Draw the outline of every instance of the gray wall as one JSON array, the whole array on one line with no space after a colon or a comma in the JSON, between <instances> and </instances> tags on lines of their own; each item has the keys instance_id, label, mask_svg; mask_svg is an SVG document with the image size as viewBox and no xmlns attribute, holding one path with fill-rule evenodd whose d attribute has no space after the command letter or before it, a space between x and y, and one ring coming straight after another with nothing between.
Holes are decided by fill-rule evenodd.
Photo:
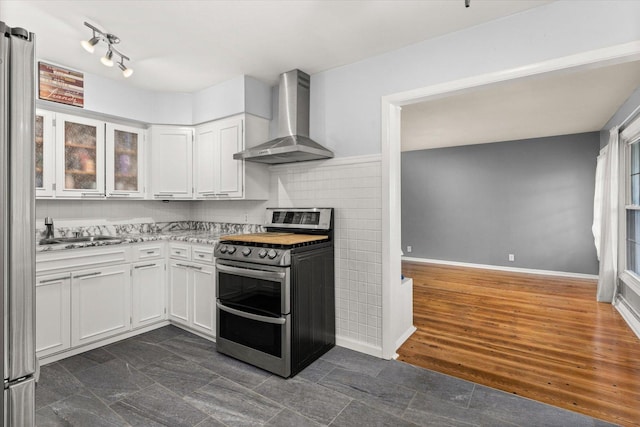
<instances>
[{"instance_id":1,"label":"gray wall","mask_svg":"<svg viewBox=\"0 0 640 427\"><path fill-rule=\"evenodd\" d=\"M596 158L599 151L599 132L476 145L407 152L402 152L402 242L405 255L420 258L589 274L598 274L598 265L591 231ZM509 253L515 254L515 262L508 262ZM407 253L407 245L412 245L413 253Z\"/></svg>"}]
</instances>

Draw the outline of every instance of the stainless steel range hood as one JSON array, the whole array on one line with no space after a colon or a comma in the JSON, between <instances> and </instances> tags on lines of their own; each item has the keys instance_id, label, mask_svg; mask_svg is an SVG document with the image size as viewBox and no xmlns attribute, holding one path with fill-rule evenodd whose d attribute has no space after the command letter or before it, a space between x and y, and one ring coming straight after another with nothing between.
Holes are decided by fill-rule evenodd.
<instances>
[{"instance_id":1,"label":"stainless steel range hood","mask_svg":"<svg viewBox=\"0 0 640 427\"><path fill-rule=\"evenodd\" d=\"M309 132L310 78L308 74L296 69L280 75L279 96L279 107L278 138L272 140L233 155L234 159L271 164L289 163L332 158L335 154L309 138Z\"/></svg>"}]
</instances>

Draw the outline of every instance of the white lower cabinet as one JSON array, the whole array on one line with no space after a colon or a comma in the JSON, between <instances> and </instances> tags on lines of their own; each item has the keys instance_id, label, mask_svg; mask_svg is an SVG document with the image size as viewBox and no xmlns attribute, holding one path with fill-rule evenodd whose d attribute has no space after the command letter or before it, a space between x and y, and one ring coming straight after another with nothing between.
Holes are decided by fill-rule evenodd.
<instances>
[{"instance_id":1,"label":"white lower cabinet","mask_svg":"<svg viewBox=\"0 0 640 427\"><path fill-rule=\"evenodd\" d=\"M169 296L170 300L169 311L169 319L210 336L215 336L215 275L213 266L190 262L171 260L169 266Z\"/></svg>"},{"instance_id":2,"label":"white lower cabinet","mask_svg":"<svg viewBox=\"0 0 640 427\"><path fill-rule=\"evenodd\" d=\"M176 262L172 260L169 264L169 320L189 326L189 277L190 273L189 266L185 263Z\"/></svg>"},{"instance_id":3,"label":"white lower cabinet","mask_svg":"<svg viewBox=\"0 0 640 427\"><path fill-rule=\"evenodd\" d=\"M164 320L166 316L165 293L165 265L164 261L155 261L151 262L141 262L133 264L131 273L132 299L132 328L143 327Z\"/></svg>"},{"instance_id":4,"label":"white lower cabinet","mask_svg":"<svg viewBox=\"0 0 640 427\"><path fill-rule=\"evenodd\" d=\"M74 272L72 276L71 289L71 343L73 347L105 338L131 330L131 285L130 264L123 264L114 266Z\"/></svg>"},{"instance_id":5,"label":"white lower cabinet","mask_svg":"<svg viewBox=\"0 0 640 427\"><path fill-rule=\"evenodd\" d=\"M211 337L215 337L215 263L212 246L175 242L154 242L130 246L80 249L67 252L57 251L39 254L35 268L40 274L36 277L36 353L39 358L50 356L60 358L58 354L73 350L77 347L96 342L168 320ZM169 263L165 256L169 247Z\"/></svg>"},{"instance_id":6,"label":"white lower cabinet","mask_svg":"<svg viewBox=\"0 0 640 427\"><path fill-rule=\"evenodd\" d=\"M70 327L71 321L70 315L71 293L71 275L67 273L36 277L36 351L37 357L42 357L68 349L71 345Z\"/></svg>"},{"instance_id":7,"label":"white lower cabinet","mask_svg":"<svg viewBox=\"0 0 640 427\"><path fill-rule=\"evenodd\" d=\"M193 268L192 282L193 294L192 301L193 307L192 326L197 329L210 335L215 335L215 273L214 268L207 266L201 266L194 264Z\"/></svg>"}]
</instances>

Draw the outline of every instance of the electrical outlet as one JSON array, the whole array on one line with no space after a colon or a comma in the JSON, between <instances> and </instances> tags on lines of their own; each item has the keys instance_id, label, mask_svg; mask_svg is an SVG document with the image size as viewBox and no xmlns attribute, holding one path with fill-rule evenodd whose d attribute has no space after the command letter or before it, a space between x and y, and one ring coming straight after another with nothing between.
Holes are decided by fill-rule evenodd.
<instances>
[{"instance_id":1,"label":"electrical outlet","mask_svg":"<svg viewBox=\"0 0 640 427\"><path fill-rule=\"evenodd\" d=\"M515 260L515 255L513 254L508 254L508 259L510 262L514 262Z\"/></svg>"},{"instance_id":2,"label":"electrical outlet","mask_svg":"<svg viewBox=\"0 0 640 427\"><path fill-rule=\"evenodd\" d=\"M407 246L407 252L410 253L412 252L412 246Z\"/></svg>"}]
</instances>

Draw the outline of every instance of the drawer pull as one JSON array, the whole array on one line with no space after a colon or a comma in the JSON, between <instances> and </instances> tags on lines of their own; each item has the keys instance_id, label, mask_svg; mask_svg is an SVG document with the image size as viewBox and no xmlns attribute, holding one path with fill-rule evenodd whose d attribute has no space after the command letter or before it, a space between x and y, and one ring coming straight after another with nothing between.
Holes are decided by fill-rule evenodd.
<instances>
[{"instance_id":1,"label":"drawer pull","mask_svg":"<svg viewBox=\"0 0 640 427\"><path fill-rule=\"evenodd\" d=\"M202 267L196 266L189 266L190 268L198 270L202 270Z\"/></svg>"},{"instance_id":2,"label":"drawer pull","mask_svg":"<svg viewBox=\"0 0 640 427\"><path fill-rule=\"evenodd\" d=\"M42 284L54 282L61 281L65 280L69 278L69 276L63 276L65 277L61 277L52 279L42 280L38 282L41 284Z\"/></svg>"},{"instance_id":3,"label":"drawer pull","mask_svg":"<svg viewBox=\"0 0 640 427\"><path fill-rule=\"evenodd\" d=\"M203 258L206 256L203 254L198 254L198 257Z\"/></svg>"},{"instance_id":4,"label":"drawer pull","mask_svg":"<svg viewBox=\"0 0 640 427\"><path fill-rule=\"evenodd\" d=\"M153 263L151 264L140 265L134 266L134 269L138 269L152 267L156 265L156 264Z\"/></svg>"},{"instance_id":5,"label":"drawer pull","mask_svg":"<svg viewBox=\"0 0 640 427\"><path fill-rule=\"evenodd\" d=\"M149 250L151 251L146 251L147 254L153 254L156 252L153 250Z\"/></svg>"},{"instance_id":6,"label":"drawer pull","mask_svg":"<svg viewBox=\"0 0 640 427\"><path fill-rule=\"evenodd\" d=\"M185 268L190 268L190 266L188 265L177 263L176 266L177 266Z\"/></svg>"},{"instance_id":7,"label":"drawer pull","mask_svg":"<svg viewBox=\"0 0 640 427\"><path fill-rule=\"evenodd\" d=\"M101 275L103 273L99 272L93 272L95 273L91 273L74 276L73 278L77 279L82 278L88 277Z\"/></svg>"}]
</instances>

